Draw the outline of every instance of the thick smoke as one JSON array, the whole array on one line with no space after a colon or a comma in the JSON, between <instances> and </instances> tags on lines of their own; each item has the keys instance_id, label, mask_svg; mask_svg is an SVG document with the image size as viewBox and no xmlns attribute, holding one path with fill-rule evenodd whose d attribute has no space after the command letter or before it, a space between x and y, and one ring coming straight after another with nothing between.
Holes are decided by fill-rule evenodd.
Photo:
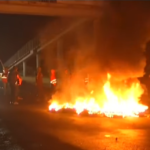
<instances>
[{"instance_id":1,"label":"thick smoke","mask_svg":"<svg viewBox=\"0 0 150 150\"><path fill-rule=\"evenodd\" d=\"M150 13L149 6L150 4L147 2L128 1L112 2L105 6L103 16L99 19L99 23L97 26L96 37L93 31L93 25L90 21L85 23L68 34L63 36L64 41L63 45L65 50L65 55L64 53L66 67L71 68L73 75L79 74L83 76L87 73L98 78L105 76L109 72L116 79L123 79L134 78L143 76L144 72L145 63L144 50L146 42L149 40L150 26L149 17ZM44 33L42 29L42 37L47 38L51 38L55 35L58 30L57 29L63 28L62 25L66 28L66 24L70 25L73 21L69 18L64 22L62 18L58 23L51 25L51 22L45 29ZM45 62L46 66L49 66L53 57L51 53L56 50L56 48L48 46L47 51L43 51L43 57L45 58ZM56 64L55 60L53 64Z\"/></svg>"},{"instance_id":2,"label":"thick smoke","mask_svg":"<svg viewBox=\"0 0 150 150\"><path fill-rule=\"evenodd\" d=\"M71 86L67 87L66 77L63 78L64 71L58 73L60 78L60 76L65 80L62 80L61 85L63 90L63 94L59 93L61 95L55 94L56 98L61 97L60 100L66 100L66 97L74 97L81 94L86 93L85 88L81 86L83 86L83 81L87 74L88 74L94 79L90 85L89 89L93 90L98 89L98 93L103 92L103 86L106 80L107 73L110 73L115 82L118 80L120 81L128 79L129 82L135 81L135 78L142 77L144 74L145 61L144 52L145 46L147 42L150 38L150 23L149 19L150 13L149 7L150 3L146 2L128 1L127 2L123 1L113 2L109 2L108 3L103 10L104 11L102 17L98 19L98 24L95 24L96 28L94 29L94 19L85 22L81 25L68 32L62 36L63 42L63 60L61 64L64 68L62 70L66 68L71 72ZM54 23L50 22L40 34L42 40L53 39L58 32L61 32L79 20L78 18L61 18L63 19L57 18ZM54 43L46 47L46 51L43 51L43 56L45 63L46 68L52 69L53 68L58 68L59 62L57 58L57 49L56 42L52 42Z\"/></svg>"},{"instance_id":3,"label":"thick smoke","mask_svg":"<svg viewBox=\"0 0 150 150\"><path fill-rule=\"evenodd\" d=\"M119 79L122 78L131 78L143 76L144 72L145 60L143 52L144 51L144 47L150 35L149 20L150 11L148 10L149 4L148 2L139 2L135 1L133 2L129 1L127 2L123 1L119 2L115 2L111 1L109 5L105 14L101 20L100 24L99 33L99 37L98 42L99 40L98 51L97 49L99 61L101 65L101 71L105 70L103 71L109 72L115 77Z\"/></svg>"}]
</instances>

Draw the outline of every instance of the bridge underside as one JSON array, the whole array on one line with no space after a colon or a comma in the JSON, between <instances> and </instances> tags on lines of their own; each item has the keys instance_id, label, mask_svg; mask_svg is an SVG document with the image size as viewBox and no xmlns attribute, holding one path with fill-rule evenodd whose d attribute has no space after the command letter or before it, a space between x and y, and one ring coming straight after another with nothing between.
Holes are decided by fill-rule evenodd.
<instances>
[{"instance_id":1,"label":"bridge underside","mask_svg":"<svg viewBox=\"0 0 150 150\"><path fill-rule=\"evenodd\" d=\"M65 24L69 23L64 20L64 23L65 29L61 30L63 25L61 21L61 28L59 30L54 27L52 27L52 29L58 31L58 33L48 39L48 41L44 42L44 44L38 42L38 43L34 42L34 40L28 43L13 56L5 63L5 66L8 66L10 70L13 66L19 65L23 63L22 68L23 66L23 76L26 76L26 62L28 58L34 55L36 55L36 68L38 68L39 64L39 52L47 46L55 42L59 43L59 40L61 40L63 36L72 30L77 26L78 26L83 23L87 20L93 21L99 19L103 11L101 6L103 6L99 4L97 5L87 5L83 3L78 2L74 3L67 3L67 1L64 3L59 3L58 0L57 1L56 3L48 2L44 2L24 1L25 2L20 1L14 2L8 1L4 1L0 2L0 13L7 14L29 15L50 16L55 16L66 17L69 19L73 17L75 20L72 22L70 19L70 24L66 25ZM59 51L59 47L58 45L60 44L57 44L57 51ZM94 26L94 30L97 31L97 30Z\"/></svg>"},{"instance_id":2,"label":"bridge underside","mask_svg":"<svg viewBox=\"0 0 150 150\"><path fill-rule=\"evenodd\" d=\"M100 5L86 5L79 3L72 4L70 3L62 3L56 2L58 3L44 2L33 2L28 1L20 2L18 2L4 1L0 2L0 13L9 14L29 15L34 15L51 16L65 16L90 17L99 17L101 14L102 10Z\"/></svg>"}]
</instances>

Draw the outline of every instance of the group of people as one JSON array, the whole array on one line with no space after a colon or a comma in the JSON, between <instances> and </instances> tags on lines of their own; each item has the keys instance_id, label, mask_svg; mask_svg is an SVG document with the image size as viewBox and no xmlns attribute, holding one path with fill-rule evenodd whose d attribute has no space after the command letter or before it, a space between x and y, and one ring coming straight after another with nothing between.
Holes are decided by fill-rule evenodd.
<instances>
[{"instance_id":1,"label":"group of people","mask_svg":"<svg viewBox=\"0 0 150 150\"><path fill-rule=\"evenodd\" d=\"M37 93L37 100L41 100L45 97L44 93L43 80L43 75L41 67L39 67L37 71L36 77L36 81ZM56 77L56 72L53 68L51 71L50 69L50 74L49 78L50 82L50 88L51 92L49 93L54 93L54 90L55 92L57 82Z\"/></svg>"},{"instance_id":2,"label":"group of people","mask_svg":"<svg viewBox=\"0 0 150 150\"><path fill-rule=\"evenodd\" d=\"M7 95L9 91L10 88L10 96L11 94L10 100L10 104L18 104L18 98L19 98L18 94L19 90L19 86L22 84L22 80L19 74L18 69L17 67L13 67L13 69L9 72L7 68L6 67L2 76L2 79L4 87L4 95Z\"/></svg>"},{"instance_id":3,"label":"group of people","mask_svg":"<svg viewBox=\"0 0 150 150\"><path fill-rule=\"evenodd\" d=\"M18 104L18 100L21 98L17 95L19 95L19 87L20 87L22 83L22 79L19 74L18 69L17 67L13 67L9 73L9 71L6 67L3 73L2 78L2 79L4 91L4 95L8 95L10 92L10 104ZM45 97L44 94L43 80L43 76L41 67L40 66L37 70L36 77L36 82L37 96L37 100L41 100ZM56 79L55 70L51 70L50 73L50 84L51 88L56 86Z\"/></svg>"},{"instance_id":4,"label":"group of people","mask_svg":"<svg viewBox=\"0 0 150 150\"><path fill-rule=\"evenodd\" d=\"M9 71L6 67L5 70L3 73L2 79L4 87L4 95L7 95L9 92L11 96L10 99L10 104L18 104L18 100L20 99L19 94L19 88L22 84L22 79L19 74L18 69L17 67L13 67L13 68L9 73ZM36 82L37 96L37 100L43 100L45 98L43 82L43 75L41 67L40 66L37 70L36 77ZM56 86L58 88L57 84L58 80L56 78L56 73L55 69L51 69L53 70L50 70L50 74L49 78L50 82L50 88L51 92L49 92L53 95L56 90ZM63 85L65 81L65 83L66 87L68 84L69 74L67 70L65 70L64 75L62 77L64 82L63 83L61 82ZM89 81L84 81L87 82Z\"/></svg>"}]
</instances>

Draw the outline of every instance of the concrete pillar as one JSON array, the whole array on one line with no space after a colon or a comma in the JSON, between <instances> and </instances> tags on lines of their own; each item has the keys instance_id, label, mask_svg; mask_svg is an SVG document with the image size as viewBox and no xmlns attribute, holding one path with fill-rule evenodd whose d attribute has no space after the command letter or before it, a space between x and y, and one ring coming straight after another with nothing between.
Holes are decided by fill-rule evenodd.
<instances>
[{"instance_id":1,"label":"concrete pillar","mask_svg":"<svg viewBox=\"0 0 150 150\"><path fill-rule=\"evenodd\" d=\"M23 65L23 77L27 76L26 75L26 62L24 60Z\"/></svg>"},{"instance_id":2,"label":"concrete pillar","mask_svg":"<svg viewBox=\"0 0 150 150\"><path fill-rule=\"evenodd\" d=\"M63 40L61 39L60 38L57 42L57 56L58 64L58 68L59 70L62 69L63 65L64 67L63 53Z\"/></svg>"},{"instance_id":3,"label":"concrete pillar","mask_svg":"<svg viewBox=\"0 0 150 150\"><path fill-rule=\"evenodd\" d=\"M36 68L37 70L40 65L39 60L39 54L37 52L36 57Z\"/></svg>"},{"instance_id":4,"label":"concrete pillar","mask_svg":"<svg viewBox=\"0 0 150 150\"><path fill-rule=\"evenodd\" d=\"M57 55L58 59L62 59L63 57L63 43L62 39L59 39L57 42Z\"/></svg>"},{"instance_id":5,"label":"concrete pillar","mask_svg":"<svg viewBox=\"0 0 150 150\"><path fill-rule=\"evenodd\" d=\"M95 49L99 48L98 47L99 40L99 36L100 32L99 33L100 23L100 19L98 18L97 17L94 21L93 25L94 31L94 44L95 42L94 46L95 44Z\"/></svg>"}]
</instances>

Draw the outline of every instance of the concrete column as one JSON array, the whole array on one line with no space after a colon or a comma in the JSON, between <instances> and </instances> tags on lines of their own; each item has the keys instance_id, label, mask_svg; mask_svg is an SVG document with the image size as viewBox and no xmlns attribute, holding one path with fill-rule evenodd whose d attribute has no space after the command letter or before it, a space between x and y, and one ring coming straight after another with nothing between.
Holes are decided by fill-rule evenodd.
<instances>
[{"instance_id":1,"label":"concrete column","mask_svg":"<svg viewBox=\"0 0 150 150\"><path fill-rule=\"evenodd\" d=\"M59 39L57 42L57 55L58 59L62 59L63 57L63 43L62 39Z\"/></svg>"},{"instance_id":2,"label":"concrete column","mask_svg":"<svg viewBox=\"0 0 150 150\"><path fill-rule=\"evenodd\" d=\"M26 62L24 60L23 65L23 77L27 76L26 75Z\"/></svg>"},{"instance_id":3,"label":"concrete column","mask_svg":"<svg viewBox=\"0 0 150 150\"><path fill-rule=\"evenodd\" d=\"M60 69L64 66L63 53L63 40L61 39L60 38L57 42L57 54L58 66L59 70Z\"/></svg>"},{"instance_id":4,"label":"concrete column","mask_svg":"<svg viewBox=\"0 0 150 150\"><path fill-rule=\"evenodd\" d=\"M100 35L99 31L100 23L100 19L98 18L96 18L93 23L94 33L94 39L95 51L98 47L98 46L99 40L98 42L99 38L99 33Z\"/></svg>"},{"instance_id":5,"label":"concrete column","mask_svg":"<svg viewBox=\"0 0 150 150\"><path fill-rule=\"evenodd\" d=\"M40 65L39 60L39 54L37 52L36 57L36 68L37 70Z\"/></svg>"}]
</instances>

